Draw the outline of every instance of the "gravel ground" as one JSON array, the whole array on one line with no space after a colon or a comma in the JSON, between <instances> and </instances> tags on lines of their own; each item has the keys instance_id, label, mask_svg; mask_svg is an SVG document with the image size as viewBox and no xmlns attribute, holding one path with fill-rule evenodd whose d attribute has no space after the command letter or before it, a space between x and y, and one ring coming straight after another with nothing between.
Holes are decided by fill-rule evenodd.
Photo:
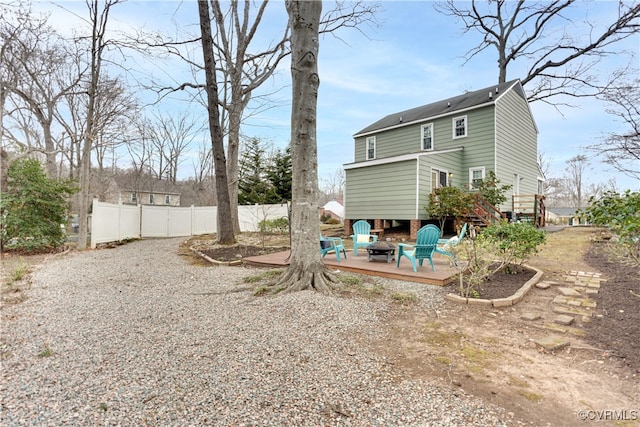
<instances>
[{"instance_id":1,"label":"gravel ground","mask_svg":"<svg viewBox=\"0 0 640 427\"><path fill-rule=\"evenodd\" d=\"M29 298L23 303L2 307L2 410L0 422L3 426L63 425L186 426L491 426L509 425L509 416L501 410L456 390L403 376L376 349L388 332L385 319L390 315L389 299L343 298L304 292L272 297L254 297L240 280L256 270L240 267L200 267L189 264L177 255L180 239L138 241L112 249L73 253L53 259L33 273ZM401 282L387 282L389 288L418 292L421 306L431 309L442 303L442 289Z\"/></svg>"}]
</instances>

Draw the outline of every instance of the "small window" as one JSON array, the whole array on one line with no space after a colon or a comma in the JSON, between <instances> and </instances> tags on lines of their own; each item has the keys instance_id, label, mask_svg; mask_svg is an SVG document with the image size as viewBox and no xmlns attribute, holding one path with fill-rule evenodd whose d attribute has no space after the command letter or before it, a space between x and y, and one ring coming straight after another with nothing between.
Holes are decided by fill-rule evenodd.
<instances>
[{"instance_id":1,"label":"small window","mask_svg":"<svg viewBox=\"0 0 640 427\"><path fill-rule=\"evenodd\" d=\"M472 190L477 189L484 179L485 177L485 167L478 167L476 168L470 168L469 173L469 188Z\"/></svg>"},{"instance_id":2,"label":"small window","mask_svg":"<svg viewBox=\"0 0 640 427\"><path fill-rule=\"evenodd\" d=\"M448 183L449 173L444 170L432 169L431 176L431 184L432 192L438 188L447 187Z\"/></svg>"},{"instance_id":3,"label":"small window","mask_svg":"<svg viewBox=\"0 0 640 427\"><path fill-rule=\"evenodd\" d=\"M171 204L170 195L165 195L165 205L169 205Z\"/></svg>"},{"instance_id":4,"label":"small window","mask_svg":"<svg viewBox=\"0 0 640 427\"><path fill-rule=\"evenodd\" d=\"M130 196L130 199L131 203L137 204L137 193L133 192L132 192Z\"/></svg>"},{"instance_id":5,"label":"small window","mask_svg":"<svg viewBox=\"0 0 640 427\"><path fill-rule=\"evenodd\" d=\"M457 138L466 137L467 135L467 118L466 116L462 116L453 119L453 139Z\"/></svg>"},{"instance_id":6,"label":"small window","mask_svg":"<svg viewBox=\"0 0 640 427\"><path fill-rule=\"evenodd\" d=\"M366 140L366 160L371 160L376 158L376 138L377 137L373 136L372 137L368 137Z\"/></svg>"},{"instance_id":7,"label":"small window","mask_svg":"<svg viewBox=\"0 0 640 427\"><path fill-rule=\"evenodd\" d=\"M149 202L150 204L154 204L154 196L155 195L151 194L149 196Z\"/></svg>"},{"instance_id":8,"label":"small window","mask_svg":"<svg viewBox=\"0 0 640 427\"><path fill-rule=\"evenodd\" d=\"M421 126L421 138L422 144L421 148L426 151L429 150L433 150L433 124L429 124Z\"/></svg>"}]
</instances>

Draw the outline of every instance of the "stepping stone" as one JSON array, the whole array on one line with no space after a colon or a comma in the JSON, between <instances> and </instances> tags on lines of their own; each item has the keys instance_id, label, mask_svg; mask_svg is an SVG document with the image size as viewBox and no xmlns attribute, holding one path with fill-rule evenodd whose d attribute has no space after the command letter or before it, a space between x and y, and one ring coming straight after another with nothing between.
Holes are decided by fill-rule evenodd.
<instances>
[{"instance_id":1,"label":"stepping stone","mask_svg":"<svg viewBox=\"0 0 640 427\"><path fill-rule=\"evenodd\" d=\"M550 288L551 284L547 282L540 282L535 285L535 287L541 289L546 289Z\"/></svg>"},{"instance_id":2,"label":"stepping stone","mask_svg":"<svg viewBox=\"0 0 640 427\"><path fill-rule=\"evenodd\" d=\"M549 336L541 339L535 340L534 339L534 343L542 347L548 351L554 351L559 350L566 347L570 345L570 344L565 338L556 336Z\"/></svg>"},{"instance_id":3,"label":"stepping stone","mask_svg":"<svg viewBox=\"0 0 640 427\"><path fill-rule=\"evenodd\" d=\"M565 297L560 295L557 295L553 300L552 302L555 304L566 304L568 300L569 299Z\"/></svg>"},{"instance_id":4,"label":"stepping stone","mask_svg":"<svg viewBox=\"0 0 640 427\"><path fill-rule=\"evenodd\" d=\"M543 325L543 329L561 333L565 333L567 332L567 328L563 327L560 326L555 324L550 324L548 323Z\"/></svg>"},{"instance_id":5,"label":"stepping stone","mask_svg":"<svg viewBox=\"0 0 640 427\"><path fill-rule=\"evenodd\" d=\"M576 289L565 287L558 287L557 289L565 296L580 296L580 293L575 290Z\"/></svg>"},{"instance_id":6,"label":"stepping stone","mask_svg":"<svg viewBox=\"0 0 640 427\"><path fill-rule=\"evenodd\" d=\"M542 317L538 314L532 313L523 313L525 314L521 315L521 319L530 321L534 321L539 319Z\"/></svg>"},{"instance_id":7,"label":"stepping stone","mask_svg":"<svg viewBox=\"0 0 640 427\"><path fill-rule=\"evenodd\" d=\"M591 311L581 308L571 308L559 306L556 306L552 308L554 312L560 314L574 315L585 316L590 316L593 314Z\"/></svg>"},{"instance_id":8,"label":"stepping stone","mask_svg":"<svg viewBox=\"0 0 640 427\"><path fill-rule=\"evenodd\" d=\"M572 316L566 315L559 315L554 318L554 322L558 324L567 326L573 323L574 319Z\"/></svg>"},{"instance_id":9,"label":"stepping stone","mask_svg":"<svg viewBox=\"0 0 640 427\"><path fill-rule=\"evenodd\" d=\"M582 305L583 304L579 301L573 300L569 300L568 302L567 300L567 305L568 305L576 307L581 307Z\"/></svg>"}]
</instances>

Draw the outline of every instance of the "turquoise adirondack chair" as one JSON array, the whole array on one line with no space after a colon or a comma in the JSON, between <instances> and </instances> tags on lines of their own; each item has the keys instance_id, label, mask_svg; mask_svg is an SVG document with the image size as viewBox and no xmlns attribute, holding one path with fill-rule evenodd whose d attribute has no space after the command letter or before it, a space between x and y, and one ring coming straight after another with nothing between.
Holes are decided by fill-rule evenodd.
<instances>
[{"instance_id":1,"label":"turquoise adirondack chair","mask_svg":"<svg viewBox=\"0 0 640 427\"><path fill-rule=\"evenodd\" d=\"M457 266L457 260L454 253L451 250L464 239L467 229L467 223L464 223L463 227L462 227L458 236L455 236L449 239L438 239L438 245L434 252L447 256L452 259L453 263Z\"/></svg>"},{"instance_id":2,"label":"turquoise adirondack chair","mask_svg":"<svg viewBox=\"0 0 640 427\"><path fill-rule=\"evenodd\" d=\"M416 260L421 267L424 259L428 259L434 272L436 269L432 259L432 256L437 246L441 232L439 228L432 224L424 226L418 231L415 245L398 243L397 267L399 267L400 261L402 257L406 257L411 263L414 272L417 272L417 267Z\"/></svg>"},{"instance_id":3,"label":"turquoise adirondack chair","mask_svg":"<svg viewBox=\"0 0 640 427\"><path fill-rule=\"evenodd\" d=\"M365 247L373 243L377 242L378 236L370 234L371 227L368 221L360 220L352 225L353 233L351 237L353 240L354 256L357 256L358 248L361 247Z\"/></svg>"},{"instance_id":4,"label":"turquoise adirondack chair","mask_svg":"<svg viewBox=\"0 0 640 427\"><path fill-rule=\"evenodd\" d=\"M320 251L323 258L328 254L326 253L335 252L337 259L337 261L341 262L340 252L342 252L346 260L346 251L341 238L337 237L325 237L320 234Z\"/></svg>"}]
</instances>

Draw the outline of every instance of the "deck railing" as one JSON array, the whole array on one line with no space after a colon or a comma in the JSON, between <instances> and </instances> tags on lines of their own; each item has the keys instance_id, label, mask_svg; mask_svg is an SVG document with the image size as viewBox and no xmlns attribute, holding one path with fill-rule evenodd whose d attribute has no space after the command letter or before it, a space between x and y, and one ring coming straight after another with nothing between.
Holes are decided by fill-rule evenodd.
<instances>
[{"instance_id":1,"label":"deck railing","mask_svg":"<svg viewBox=\"0 0 640 427\"><path fill-rule=\"evenodd\" d=\"M512 200L512 210L516 220L530 222L537 227L544 227L546 223L546 207L544 201L545 197L541 195L535 194L533 195L513 195Z\"/></svg>"}]
</instances>

